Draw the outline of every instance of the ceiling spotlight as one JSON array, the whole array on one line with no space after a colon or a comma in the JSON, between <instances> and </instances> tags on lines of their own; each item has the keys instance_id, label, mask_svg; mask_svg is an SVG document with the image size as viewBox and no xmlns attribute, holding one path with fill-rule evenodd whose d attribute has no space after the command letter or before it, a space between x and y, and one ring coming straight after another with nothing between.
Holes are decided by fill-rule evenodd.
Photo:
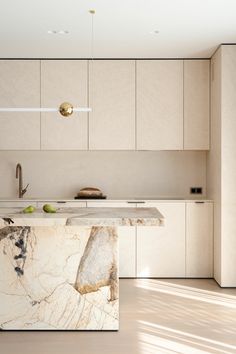
<instances>
[{"instance_id":1,"label":"ceiling spotlight","mask_svg":"<svg viewBox=\"0 0 236 354\"><path fill-rule=\"evenodd\" d=\"M149 33L151 34L159 34L159 30L154 30Z\"/></svg>"},{"instance_id":2,"label":"ceiling spotlight","mask_svg":"<svg viewBox=\"0 0 236 354\"><path fill-rule=\"evenodd\" d=\"M58 34L67 34L70 32L67 30L60 30L59 29Z\"/></svg>"},{"instance_id":3,"label":"ceiling spotlight","mask_svg":"<svg viewBox=\"0 0 236 354\"><path fill-rule=\"evenodd\" d=\"M69 34L69 31L67 30L48 30L47 33L50 34L64 34L62 35L66 34Z\"/></svg>"}]
</instances>

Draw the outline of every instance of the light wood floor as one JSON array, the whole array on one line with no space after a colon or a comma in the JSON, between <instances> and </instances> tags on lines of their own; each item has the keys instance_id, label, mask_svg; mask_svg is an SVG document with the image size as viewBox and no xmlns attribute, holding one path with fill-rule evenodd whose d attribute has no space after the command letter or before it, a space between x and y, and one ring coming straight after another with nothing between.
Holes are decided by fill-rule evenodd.
<instances>
[{"instance_id":1,"label":"light wood floor","mask_svg":"<svg viewBox=\"0 0 236 354\"><path fill-rule=\"evenodd\" d=\"M139 280L121 279L120 284L120 332L0 332L0 354L146 354L179 353L189 354L200 353L236 353L236 289L222 289L212 280L182 280L178 279L152 280Z\"/></svg>"}]
</instances>

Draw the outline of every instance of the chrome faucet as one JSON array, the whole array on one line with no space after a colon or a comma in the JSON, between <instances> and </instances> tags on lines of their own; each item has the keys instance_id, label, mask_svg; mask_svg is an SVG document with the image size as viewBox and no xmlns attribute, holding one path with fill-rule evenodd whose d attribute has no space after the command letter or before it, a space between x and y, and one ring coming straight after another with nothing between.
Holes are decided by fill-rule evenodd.
<instances>
[{"instance_id":1,"label":"chrome faucet","mask_svg":"<svg viewBox=\"0 0 236 354\"><path fill-rule=\"evenodd\" d=\"M22 167L20 163L18 163L16 167L16 178L20 179L19 180L19 188L18 192L19 198L22 198L23 196L26 192L29 185L28 183L27 185L23 190L23 180Z\"/></svg>"}]
</instances>

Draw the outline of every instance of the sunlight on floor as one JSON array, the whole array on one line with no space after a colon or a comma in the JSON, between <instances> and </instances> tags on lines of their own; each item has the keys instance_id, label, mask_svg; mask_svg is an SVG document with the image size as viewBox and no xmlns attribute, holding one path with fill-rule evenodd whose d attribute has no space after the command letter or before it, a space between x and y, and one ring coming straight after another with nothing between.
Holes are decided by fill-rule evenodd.
<instances>
[{"instance_id":1,"label":"sunlight on floor","mask_svg":"<svg viewBox=\"0 0 236 354\"><path fill-rule=\"evenodd\" d=\"M181 279L179 282L168 280L146 279L137 279L134 286L138 287L140 315L138 321L138 334L140 350L140 354L178 353L189 354L212 353L223 354L236 353L236 296L227 294L215 284L215 290L210 290L207 286L203 289L196 287L181 284ZM143 301L148 298L149 302ZM204 284L204 280L200 281Z\"/></svg>"},{"instance_id":2,"label":"sunlight on floor","mask_svg":"<svg viewBox=\"0 0 236 354\"><path fill-rule=\"evenodd\" d=\"M232 353L232 350L236 352L236 346L225 343L220 342L216 340L212 340L202 337L184 332L182 331L176 330L155 324L143 321L140 321L140 327L139 340L146 354L148 345L150 353L157 353L157 350L161 349L164 350L171 350L171 353L204 353L208 352L215 353ZM203 349L198 349L197 347L201 348Z\"/></svg>"},{"instance_id":3,"label":"sunlight on floor","mask_svg":"<svg viewBox=\"0 0 236 354\"><path fill-rule=\"evenodd\" d=\"M236 296L224 294L217 292L195 288L188 286L179 285L168 282L163 282L158 280L138 279L136 286L148 290L155 291L182 297L210 303L233 308L236 308Z\"/></svg>"}]
</instances>

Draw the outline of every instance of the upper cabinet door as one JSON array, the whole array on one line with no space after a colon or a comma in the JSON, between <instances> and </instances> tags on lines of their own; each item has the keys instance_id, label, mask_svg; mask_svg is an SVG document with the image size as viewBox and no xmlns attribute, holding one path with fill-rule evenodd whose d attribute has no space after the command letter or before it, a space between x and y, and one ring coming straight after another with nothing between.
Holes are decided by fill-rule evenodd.
<instances>
[{"instance_id":1,"label":"upper cabinet door","mask_svg":"<svg viewBox=\"0 0 236 354\"><path fill-rule=\"evenodd\" d=\"M97 60L89 63L89 100L92 110L89 116L89 148L92 150L135 150L135 61L129 60Z\"/></svg>"},{"instance_id":2,"label":"upper cabinet door","mask_svg":"<svg viewBox=\"0 0 236 354\"><path fill-rule=\"evenodd\" d=\"M40 107L40 62L36 60L0 60L0 107L21 108L33 108ZM24 112L0 112L0 150L36 150L40 148L40 113Z\"/></svg>"},{"instance_id":3,"label":"upper cabinet door","mask_svg":"<svg viewBox=\"0 0 236 354\"><path fill-rule=\"evenodd\" d=\"M87 86L88 62L85 60L43 60L41 63L41 101L42 107L59 107L62 102L69 102L75 107L88 107ZM70 117L66 118L62 117L58 112L47 112L41 114L41 135L42 149L47 150L87 150L88 122L88 113L84 112L74 112Z\"/></svg>"},{"instance_id":4,"label":"upper cabinet door","mask_svg":"<svg viewBox=\"0 0 236 354\"><path fill-rule=\"evenodd\" d=\"M209 149L209 78L209 70L210 64L209 60L185 60L184 63L184 150L205 150Z\"/></svg>"},{"instance_id":5,"label":"upper cabinet door","mask_svg":"<svg viewBox=\"0 0 236 354\"><path fill-rule=\"evenodd\" d=\"M183 60L138 60L137 63L137 150L179 150L183 149Z\"/></svg>"}]
</instances>

